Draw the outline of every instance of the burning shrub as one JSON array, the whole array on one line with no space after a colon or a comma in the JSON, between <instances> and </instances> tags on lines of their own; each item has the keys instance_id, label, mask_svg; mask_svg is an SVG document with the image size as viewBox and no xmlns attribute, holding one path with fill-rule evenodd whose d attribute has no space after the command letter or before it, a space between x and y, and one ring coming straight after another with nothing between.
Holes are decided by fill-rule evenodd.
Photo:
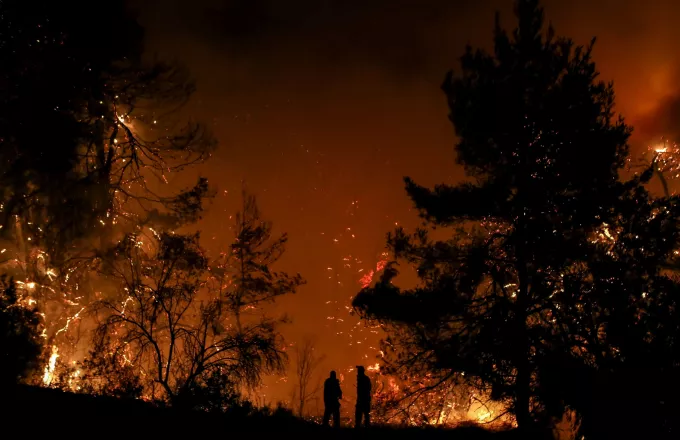
<instances>
[{"instance_id":1,"label":"burning shrub","mask_svg":"<svg viewBox=\"0 0 680 440\"><path fill-rule=\"evenodd\" d=\"M115 348L115 344L110 341L106 341L95 346L88 357L80 364L80 369L70 376L80 376L79 384L79 391L90 394L111 396L122 398L138 398L142 397L143 387L142 380L133 367L126 362L123 353ZM79 371L84 372L79 375Z\"/></svg>"},{"instance_id":2,"label":"burning shrub","mask_svg":"<svg viewBox=\"0 0 680 440\"><path fill-rule=\"evenodd\" d=\"M403 375L400 380L388 376L379 382L374 398L374 418L379 421L407 426L453 426L482 425L488 429L510 428L514 421L508 412L508 405L501 402L493 402L484 391L465 382L462 377L452 381L442 381L431 376L419 377Z\"/></svg>"}]
</instances>

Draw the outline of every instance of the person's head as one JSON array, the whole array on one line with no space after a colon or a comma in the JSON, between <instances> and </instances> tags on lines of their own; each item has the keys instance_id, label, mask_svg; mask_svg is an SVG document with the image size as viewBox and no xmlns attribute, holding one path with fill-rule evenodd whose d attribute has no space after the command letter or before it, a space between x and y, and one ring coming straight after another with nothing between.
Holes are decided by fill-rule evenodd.
<instances>
[{"instance_id":1,"label":"person's head","mask_svg":"<svg viewBox=\"0 0 680 440\"><path fill-rule=\"evenodd\" d=\"M335 371L331 371L330 374L330 378L332 379L336 379L336 373Z\"/></svg>"},{"instance_id":2,"label":"person's head","mask_svg":"<svg viewBox=\"0 0 680 440\"><path fill-rule=\"evenodd\" d=\"M359 376L361 376L365 374L365 370L363 366L357 366L357 372Z\"/></svg>"}]
</instances>

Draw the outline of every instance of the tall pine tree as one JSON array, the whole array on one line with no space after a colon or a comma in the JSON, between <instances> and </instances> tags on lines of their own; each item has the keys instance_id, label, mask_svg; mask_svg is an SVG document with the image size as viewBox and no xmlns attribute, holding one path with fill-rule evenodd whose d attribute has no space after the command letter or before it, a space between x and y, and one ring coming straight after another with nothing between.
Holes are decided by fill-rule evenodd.
<instances>
[{"instance_id":1,"label":"tall pine tree","mask_svg":"<svg viewBox=\"0 0 680 440\"><path fill-rule=\"evenodd\" d=\"M556 37L551 26L544 30L543 12L537 0L519 0L516 4L517 28L508 34L496 20L493 54L468 48L462 57L460 75L449 74L443 85L451 111L450 118L458 136L456 155L470 178L466 183L425 188L406 178L406 190L429 227L454 227L457 232L447 241L432 240L426 227L409 236L401 229L387 239L396 257L415 265L422 283L415 289L402 291L390 283L396 272L391 266L379 284L360 293L353 303L364 316L378 319L395 331L387 346L402 355L392 357L393 367L433 375L443 382L457 380L462 372L470 381L489 387L494 398L509 401L520 428L532 425L540 415L553 415L539 391L541 369L550 353L579 351L585 342L569 331L571 326L581 326L585 289L573 286L588 278L586 266L595 239L606 225L614 222L616 201L625 191L618 174L627 159L630 128L613 114L614 96L612 85L601 82L591 57L592 44L578 47L570 39Z\"/></svg>"}]
</instances>

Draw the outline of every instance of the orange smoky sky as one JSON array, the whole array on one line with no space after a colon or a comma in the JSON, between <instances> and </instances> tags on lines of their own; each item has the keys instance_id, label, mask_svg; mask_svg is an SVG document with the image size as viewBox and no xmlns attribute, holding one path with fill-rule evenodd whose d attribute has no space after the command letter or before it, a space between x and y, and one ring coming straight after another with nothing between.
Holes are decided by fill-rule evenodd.
<instances>
[{"instance_id":1,"label":"orange smoky sky","mask_svg":"<svg viewBox=\"0 0 680 440\"><path fill-rule=\"evenodd\" d=\"M448 108L439 87L448 69L455 69L466 44L491 49L494 12L499 11L505 28L513 27L512 0L136 0L135 5L146 28L148 52L185 63L196 77L198 89L190 108L194 116L210 125L220 145L213 158L199 170L219 192L201 224L205 245L214 253L228 242L230 216L238 207L242 179L257 196L262 213L274 222L276 230L290 234L288 250L277 269L299 271L309 282L295 296L281 301L274 311L288 314L293 322L284 329L290 343L299 343L305 336L315 337L318 352L327 356L319 375L334 367L346 377L345 390L350 393L355 375L348 370L359 362L374 364L378 335L363 327L345 308L359 288L358 280L377 263L384 248L385 234L397 223L411 228L419 223L403 190L402 176L409 175L422 184L459 181L463 175L454 158L455 134L447 119ZM587 44L594 35L599 38L593 55L604 80L614 80L618 110L637 128L631 141L635 153L659 137L679 135L680 91L676 81L679 75L680 2L672 0L544 0L546 15L558 34L571 37L578 43ZM286 398L291 385L280 382L271 386L272 400Z\"/></svg>"}]
</instances>

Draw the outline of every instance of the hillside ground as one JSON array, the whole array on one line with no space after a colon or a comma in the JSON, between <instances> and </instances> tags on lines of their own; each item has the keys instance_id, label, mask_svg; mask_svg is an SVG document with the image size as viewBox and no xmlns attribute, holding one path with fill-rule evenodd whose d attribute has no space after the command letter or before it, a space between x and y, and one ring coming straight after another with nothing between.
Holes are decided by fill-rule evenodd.
<instances>
[{"instance_id":1,"label":"hillside ground","mask_svg":"<svg viewBox=\"0 0 680 440\"><path fill-rule=\"evenodd\" d=\"M25 435L31 438L39 436L82 438L90 437L109 438L189 438L193 439L216 436L249 435L249 440L262 439L307 439L318 438L323 440L344 439L405 439L494 440L536 439L540 437L521 435L516 432L489 432L479 428L435 429L375 427L368 429L343 428L339 429L327 428L293 417L286 413L245 417L236 417L155 407L140 401L132 401L67 393L56 390L33 387L22 387L2 392L2 417L6 432L16 435Z\"/></svg>"}]
</instances>

